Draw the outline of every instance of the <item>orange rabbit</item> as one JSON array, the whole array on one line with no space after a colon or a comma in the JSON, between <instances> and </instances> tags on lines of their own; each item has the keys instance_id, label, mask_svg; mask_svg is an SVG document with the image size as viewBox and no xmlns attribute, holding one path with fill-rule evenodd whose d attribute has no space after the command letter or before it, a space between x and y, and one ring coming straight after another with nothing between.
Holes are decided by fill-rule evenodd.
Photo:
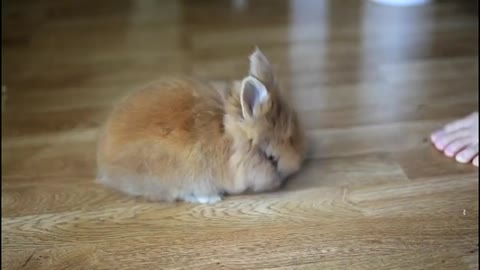
<instances>
[{"instance_id":1,"label":"orange rabbit","mask_svg":"<svg viewBox=\"0 0 480 270\"><path fill-rule=\"evenodd\" d=\"M180 200L196 203L213 203L222 199L223 194L238 194L248 190L256 192L275 190L281 186L286 177L299 170L305 155L305 141L304 132L294 111L282 97L269 62L258 48L250 57L250 75L244 78L242 83L224 91L216 90L208 84L191 78L171 78L161 80L131 94L118 104L110 116L101 134L99 141L97 157L99 182L131 195L144 197L151 200L169 201Z\"/></svg>"}]
</instances>

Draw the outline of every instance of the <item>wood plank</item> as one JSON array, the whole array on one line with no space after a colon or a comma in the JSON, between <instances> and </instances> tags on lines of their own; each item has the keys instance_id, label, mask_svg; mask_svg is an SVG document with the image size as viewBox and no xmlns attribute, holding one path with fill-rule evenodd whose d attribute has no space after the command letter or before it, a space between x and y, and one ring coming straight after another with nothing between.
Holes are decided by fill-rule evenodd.
<instances>
[{"instance_id":1,"label":"wood plank","mask_svg":"<svg viewBox=\"0 0 480 270\"><path fill-rule=\"evenodd\" d=\"M2 269L370 269L478 269L478 167L458 164L433 148L429 140L430 133L448 123L478 109L478 1L437 1L417 7L392 7L367 1L295 1L281 0L245 1L88 1L4 1L2 9ZM153 202L126 196L96 183L96 142L99 128L115 102L126 93L161 77L179 74L201 76L219 88L224 88L246 75L248 67L248 56L257 44L272 61L279 81L304 123L309 141L309 152L303 168L278 192L231 196L214 205Z\"/></svg>"}]
</instances>

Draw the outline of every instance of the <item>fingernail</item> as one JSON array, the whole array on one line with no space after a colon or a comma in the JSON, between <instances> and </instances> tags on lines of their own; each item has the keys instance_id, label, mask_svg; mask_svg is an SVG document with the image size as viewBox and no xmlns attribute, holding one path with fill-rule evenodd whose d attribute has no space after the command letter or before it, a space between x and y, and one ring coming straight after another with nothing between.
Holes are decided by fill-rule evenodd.
<instances>
[{"instance_id":1,"label":"fingernail","mask_svg":"<svg viewBox=\"0 0 480 270\"><path fill-rule=\"evenodd\" d=\"M436 143L438 144L436 144L439 149L443 151L447 145L444 141L441 140Z\"/></svg>"},{"instance_id":2,"label":"fingernail","mask_svg":"<svg viewBox=\"0 0 480 270\"><path fill-rule=\"evenodd\" d=\"M431 136L432 141L437 141L442 133L442 131L436 131L438 132L434 132Z\"/></svg>"},{"instance_id":3,"label":"fingernail","mask_svg":"<svg viewBox=\"0 0 480 270\"><path fill-rule=\"evenodd\" d=\"M460 163L465 163L469 162L464 155L459 154L459 155L456 156L456 161Z\"/></svg>"},{"instance_id":4,"label":"fingernail","mask_svg":"<svg viewBox=\"0 0 480 270\"><path fill-rule=\"evenodd\" d=\"M447 157L453 157L454 155L455 154L451 151L445 150L444 153Z\"/></svg>"}]
</instances>

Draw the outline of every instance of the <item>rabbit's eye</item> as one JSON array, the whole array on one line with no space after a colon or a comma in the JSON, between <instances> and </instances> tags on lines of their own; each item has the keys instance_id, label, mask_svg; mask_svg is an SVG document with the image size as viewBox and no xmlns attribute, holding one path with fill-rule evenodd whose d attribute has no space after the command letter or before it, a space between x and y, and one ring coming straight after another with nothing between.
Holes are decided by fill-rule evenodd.
<instances>
[{"instance_id":1,"label":"rabbit's eye","mask_svg":"<svg viewBox=\"0 0 480 270\"><path fill-rule=\"evenodd\" d=\"M276 168L278 161L276 157L272 155L267 155L267 158Z\"/></svg>"}]
</instances>

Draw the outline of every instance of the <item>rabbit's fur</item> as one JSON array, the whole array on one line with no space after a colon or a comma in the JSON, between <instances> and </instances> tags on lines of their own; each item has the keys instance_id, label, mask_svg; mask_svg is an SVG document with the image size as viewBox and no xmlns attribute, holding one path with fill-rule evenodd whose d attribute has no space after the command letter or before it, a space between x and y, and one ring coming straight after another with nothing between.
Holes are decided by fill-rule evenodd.
<instances>
[{"instance_id":1,"label":"rabbit's fur","mask_svg":"<svg viewBox=\"0 0 480 270\"><path fill-rule=\"evenodd\" d=\"M305 154L305 140L304 133L295 112L281 96L269 62L258 47L250 57L250 75L244 78L242 82L224 91L216 90L208 84L189 78L171 78L161 80L129 95L118 104L110 116L100 135L97 157L98 165L98 180L102 183L131 195L142 196L151 200L171 201L178 200L201 203L211 203L221 200L223 194L237 194L249 190L256 192L268 191L279 188L286 177L299 170Z\"/></svg>"}]
</instances>

